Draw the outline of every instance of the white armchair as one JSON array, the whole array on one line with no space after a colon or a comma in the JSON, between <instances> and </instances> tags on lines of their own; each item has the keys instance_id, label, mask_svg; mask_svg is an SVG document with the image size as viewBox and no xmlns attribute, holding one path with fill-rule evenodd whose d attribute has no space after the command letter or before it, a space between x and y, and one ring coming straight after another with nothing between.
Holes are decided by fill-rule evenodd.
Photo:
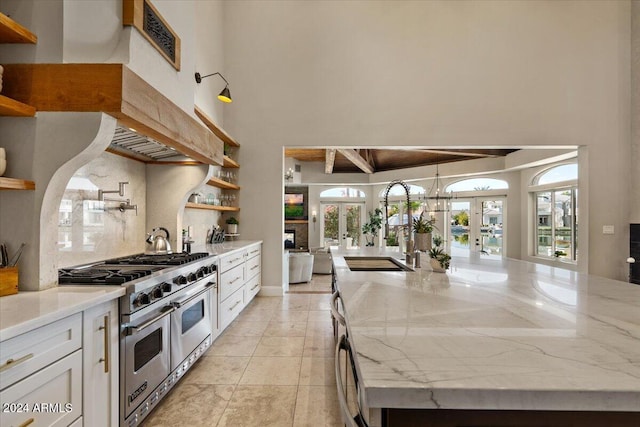
<instances>
[{"instance_id":1,"label":"white armchair","mask_svg":"<svg viewBox=\"0 0 640 427\"><path fill-rule=\"evenodd\" d=\"M328 248L321 248L313 248L309 251L314 255L313 270L313 274L323 274L327 275L332 273L332 261L331 254Z\"/></svg>"},{"instance_id":2,"label":"white armchair","mask_svg":"<svg viewBox=\"0 0 640 427\"><path fill-rule=\"evenodd\" d=\"M313 272L314 255L305 252L303 253L293 253L289 252L289 283L292 284L311 281Z\"/></svg>"}]
</instances>

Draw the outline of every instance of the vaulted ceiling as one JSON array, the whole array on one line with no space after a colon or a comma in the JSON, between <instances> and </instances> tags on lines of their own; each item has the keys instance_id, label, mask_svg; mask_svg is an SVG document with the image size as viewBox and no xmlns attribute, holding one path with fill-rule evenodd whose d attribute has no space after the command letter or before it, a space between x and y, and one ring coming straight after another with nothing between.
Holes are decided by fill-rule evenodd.
<instances>
[{"instance_id":1,"label":"vaulted ceiling","mask_svg":"<svg viewBox=\"0 0 640 427\"><path fill-rule=\"evenodd\" d=\"M285 148L285 156L293 158L299 161L325 163L325 173L371 173L445 163L489 157L501 157L518 150L512 149L430 149L423 148L407 149L377 149L329 148L325 149L317 148Z\"/></svg>"}]
</instances>

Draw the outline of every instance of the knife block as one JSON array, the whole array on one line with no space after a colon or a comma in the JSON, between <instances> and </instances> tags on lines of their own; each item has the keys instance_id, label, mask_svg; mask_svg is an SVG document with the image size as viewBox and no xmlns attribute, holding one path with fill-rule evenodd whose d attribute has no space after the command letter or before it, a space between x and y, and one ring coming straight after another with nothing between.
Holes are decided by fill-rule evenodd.
<instances>
[{"instance_id":1,"label":"knife block","mask_svg":"<svg viewBox=\"0 0 640 427\"><path fill-rule=\"evenodd\" d=\"M18 292L18 280L19 276L18 267L7 267L3 268L0 268L0 297L19 293Z\"/></svg>"}]
</instances>

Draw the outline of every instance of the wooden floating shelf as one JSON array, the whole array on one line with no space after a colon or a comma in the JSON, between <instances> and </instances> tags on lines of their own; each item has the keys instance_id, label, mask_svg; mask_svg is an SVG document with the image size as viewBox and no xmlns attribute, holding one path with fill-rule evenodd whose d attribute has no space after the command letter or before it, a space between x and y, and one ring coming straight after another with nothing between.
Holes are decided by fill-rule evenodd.
<instances>
[{"instance_id":1,"label":"wooden floating shelf","mask_svg":"<svg viewBox=\"0 0 640 427\"><path fill-rule=\"evenodd\" d=\"M285 224L308 224L308 220L284 220Z\"/></svg>"},{"instance_id":2,"label":"wooden floating shelf","mask_svg":"<svg viewBox=\"0 0 640 427\"><path fill-rule=\"evenodd\" d=\"M239 186L220 179L218 178L212 177L207 183L207 185L210 185L221 189L230 190L240 190Z\"/></svg>"},{"instance_id":3,"label":"wooden floating shelf","mask_svg":"<svg viewBox=\"0 0 640 427\"><path fill-rule=\"evenodd\" d=\"M222 206L210 205L204 204L187 202L185 207L187 208L207 210L222 211L240 211L240 207Z\"/></svg>"},{"instance_id":4,"label":"wooden floating shelf","mask_svg":"<svg viewBox=\"0 0 640 427\"><path fill-rule=\"evenodd\" d=\"M2 95L0 95L0 116L28 117L32 117L35 116L36 110L35 108L31 106Z\"/></svg>"},{"instance_id":5,"label":"wooden floating shelf","mask_svg":"<svg viewBox=\"0 0 640 427\"><path fill-rule=\"evenodd\" d=\"M7 16L1 13L0 14L0 43L23 43L36 44L37 40L37 36L30 31Z\"/></svg>"},{"instance_id":6,"label":"wooden floating shelf","mask_svg":"<svg viewBox=\"0 0 640 427\"><path fill-rule=\"evenodd\" d=\"M214 123L212 119L197 106L195 106L194 109L195 114L199 117L210 130L221 140L231 146L239 147L241 145L230 136L226 131Z\"/></svg>"},{"instance_id":7,"label":"wooden floating shelf","mask_svg":"<svg viewBox=\"0 0 640 427\"><path fill-rule=\"evenodd\" d=\"M0 177L0 190L35 190L35 182L31 181L13 178L4 177Z\"/></svg>"},{"instance_id":8,"label":"wooden floating shelf","mask_svg":"<svg viewBox=\"0 0 640 427\"><path fill-rule=\"evenodd\" d=\"M227 156L224 156L223 161L223 167L228 168L239 168L240 166L237 162Z\"/></svg>"}]
</instances>

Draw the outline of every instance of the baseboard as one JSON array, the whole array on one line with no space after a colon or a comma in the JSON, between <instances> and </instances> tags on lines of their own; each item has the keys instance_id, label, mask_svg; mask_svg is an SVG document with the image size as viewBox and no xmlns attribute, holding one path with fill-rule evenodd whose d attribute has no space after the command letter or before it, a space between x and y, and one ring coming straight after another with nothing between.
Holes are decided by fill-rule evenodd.
<instances>
[{"instance_id":1,"label":"baseboard","mask_svg":"<svg viewBox=\"0 0 640 427\"><path fill-rule=\"evenodd\" d=\"M258 294L258 296L282 296L283 294L283 290L281 286L262 286Z\"/></svg>"}]
</instances>

